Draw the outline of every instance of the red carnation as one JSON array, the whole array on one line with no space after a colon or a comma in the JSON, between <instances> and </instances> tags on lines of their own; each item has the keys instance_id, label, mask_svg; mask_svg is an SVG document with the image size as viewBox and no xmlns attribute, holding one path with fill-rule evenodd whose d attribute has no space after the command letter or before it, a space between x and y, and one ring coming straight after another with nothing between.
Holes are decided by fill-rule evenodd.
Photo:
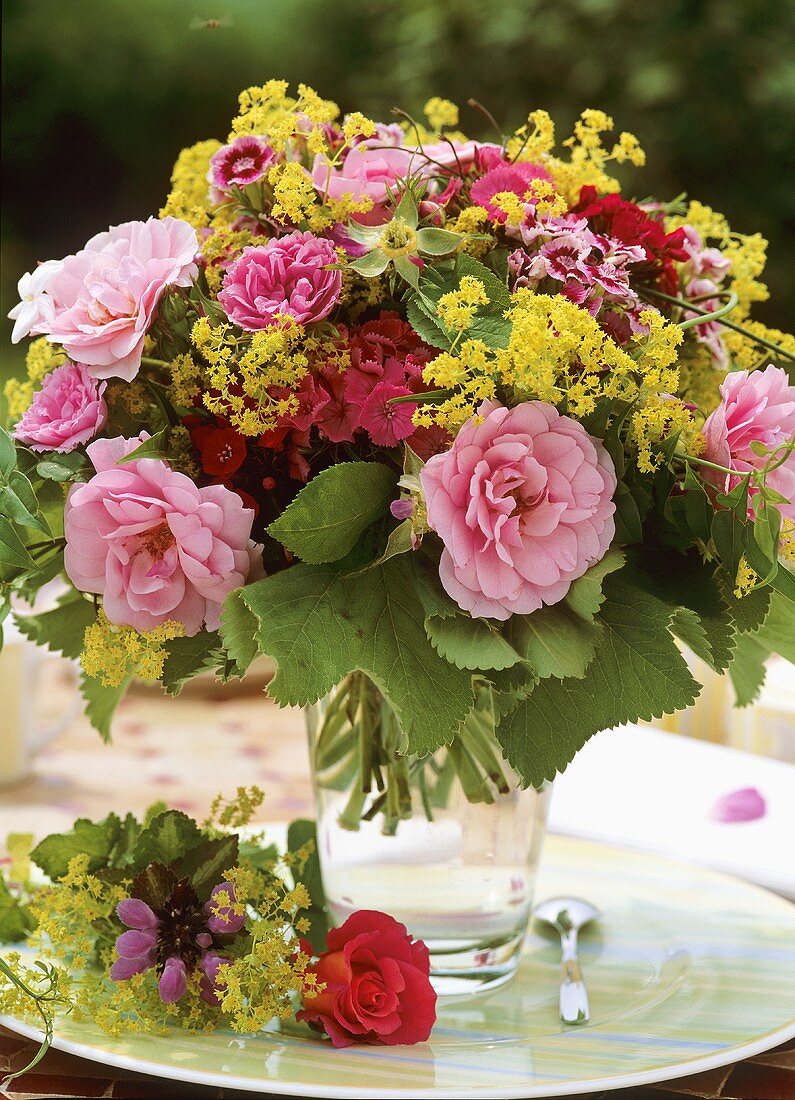
<instances>
[{"instance_id":1,"label":"red carnation","mask_svg":"<svg viewBox=\"0 0 795 1100\"><path fill-rule=\"evenodd\" d=\"M436 994L429 980L430 963L428 949L422 941L413 941L405 927L386 914L370 910L360 910L351 915L340 927L328 932L326 950L310 968L325 987L317 996L306 996L296 1017L327 1033L336 1048L359 1043L378 1045L413 1044L427 1040L436 1018ZM311 946L302 943L302 948L311 954Z\"/></svg>"},{"instance_id":2,"label":"red carnation","mask_svg":"<svg viewBox=\"0 0 795 1100\"><path fill-rule=\"evenodd\" d=\"M239 469L246 457L247 451L245 439L231 427L223 422L213 425L206 422L190 429L192 442L199 452L201 467L204 473L214 477L228 478L234 475Z\"/></svg>"},{"instance_id":3,"label":"red carnation","mask_svg":"<svg viewBox=\"0 0 795 1100\"><path fill-rule=\"evenodd\" d=\"M649 215L643 208L612 193L599 198L594 186L582 186L578 203L571 212L585 216L593 230L618 240L627 246L641 246L645 253L645 261L628 265L637 282L657 284L665 293L676 294L679 286L678 274L673 263L687 261L688 255L684 247L685 234L682 228L667 234L663 224Z\"/></svg>"}]
</instances>

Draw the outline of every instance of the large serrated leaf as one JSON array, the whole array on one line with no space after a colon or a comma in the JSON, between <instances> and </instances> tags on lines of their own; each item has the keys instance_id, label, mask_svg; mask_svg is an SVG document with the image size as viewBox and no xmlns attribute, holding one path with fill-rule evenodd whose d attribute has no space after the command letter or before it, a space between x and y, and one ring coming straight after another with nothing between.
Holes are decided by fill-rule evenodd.
<instances>
[{"instance_id":1,"label":"large serrated leaf","mask_svg":"<svg viewBox=\"0 0 795 1100\"><path fill-rule=\"evenodd\" d=\"M88 858L88 872L94 872L105 866L118 839L121 829L121 821L117 815L111 813L103 820L96 823L84 818L77 819L69 832L47 836L31 851L31 859L53 882L67 873L70 860L77 855L86 854Z\"/></svg>"},{"instance_id":2,"label":"large serrated leaf","mask_svg":"<svg viewBox=\"0 0 795 1100\"><path fill-rule=\"evenodd\" d=\"M116 686L105 686L98 679L82 674L80 681L80 690L86 704L85 709L85 714L93 726L106 742L110 740L112 723L116 708L123 697L132 678L128 675L122 683Z\"/></svg>"},{"instance_id":3,"label":"large serrated leaf","mask_svg":"<svg viewBox=\"0 0 795 1100\"><path fill-rule=\"evenodd\" d=\"M423 755L450 741L472 706L471 675L440 658L428 639L424 629L425 612L417 594L417 569L411 555L402 555L356 575L343 575L330 566L296 566L244 588L241 598L259 619L258 648L274 658L279 668L268 692L280 705L304 705L318 700L352 671L361 670L371 677L392 705L406 737L409 753Z\"/></svg>"},{"instance_id":4,"label":"large serrated leaf","mask_svg":"<svg viewBox=\"0 0 795 1100\"><path fill-rule=\"evenodd\" d=\"M22 634L37 645L46 646L53 652L59 652L69 659L78 659L83 649L85 629L96 621L96 611L93 601L86 598L76 592L71 597L50 611L35 615L15 615L16 626Z\"/></svg>"},{"instance_id":5,"label":"large serrated leaf","mask_svg":"<svg viewBox=\"0 0 795 1100\"><path fill-rule=\"evenodd\" d=\"M340 560L355 546L362 533L386 512L396 493L397 473L381 463L351 462L334 465L316 475L283 512L268 528L268 533L308 564L323 564Z\"/></svg>"},{"instance_id":6,"label":"large serrated leaf","mask_svg":"<svg viewBox=\"0 0 795 1100\"><path fill-rule=\"evenodd\" d=\"M459 615L447 617L432 616L426 619L425 626L429 638L434 647L443 658L460 668L472 670L502 670L515 664L522 658L501 633L497 626L484 619Z\"/></svg>"},{"instance_id":7,"label":"large serrated leaf","mask_svg":"<svg viewBox=\"0 0 795 1100\"><path fill-rule=\"evenodd\" d=\"M248 607L242 598L242 589L238 589L229 595L224 602L221 614L220 636L225 653L234 666L234 670L232 674L242 678L258 654L256 636L259 624L257 617Z\"/></svg>"},{"instance_id":8,"label":"large serrated leaf","mask_svg":"<svg viewBox=\"0 0 795 1100\"><path fill-rule=\"evenodd\" d=\"M562 678L583 676L600 638L602 628L598 622L582 618L564 603L549 607L543 607L528 615L513 615L504 626L505 637L523 660L527 662L541 679L551 676Z\"/></svg>"},{"instance_id":9,"label":"large serrated leaf","mask_svg":"<svg viewBox=\"0 0 795 1100\"><path fill-rule=\"evenodd\" d=\"M194 636L175 638L167 644L168 655L165 660L161 679L165 690L170 694L175 695L179 693L186 682L201 671L215 666L220 650L220 637L218 632L202 630Z\"/></svg>"},{"instance_id":10,"label":"large serrated leaf","mask_svg":"<svg viewBox=\"0 0 795 1100\"><path fill-rule=\"evenodd\" d=\"M135 848L134 867L140 871L150 863L161 863L166 867L185 855L202 842L203 836L195 822L183 812L171 809L156 816L138 837Z\"/></svg>"},{"instance_id":11,"label":"large serrated leaf","mask_svg":"<svg viewBox=\"0 0 795 1100\"><path fill-rule=\"evenodd\" d=\"M632 585L620 573L609 576L605 582L606 600L598 616L604 628L602 639L582 679L545 679L498 724L497 735L507 759L527 783L537 787L565 768L586 741L596 732L628 722L662 716L692 704L700 691L669 632L671 610L665 604Z\"/></svg>"}]
</instances>

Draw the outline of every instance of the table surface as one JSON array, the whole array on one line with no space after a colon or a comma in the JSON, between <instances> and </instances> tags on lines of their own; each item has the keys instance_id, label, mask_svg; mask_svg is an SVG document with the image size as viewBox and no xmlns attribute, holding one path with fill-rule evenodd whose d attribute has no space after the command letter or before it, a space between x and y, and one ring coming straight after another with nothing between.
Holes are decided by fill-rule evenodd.
<instances>
[{"instance_id":1,"label":"table surface","mask_svg":"<svg viewBox=\"0 0 795 1100\"><path fill-rule=\"evenodd\" d=\"M155 690L136 688L119 707L112 747L105 747L81 719L38 755L33 775L13 787L0 788L0 838L10 831L32 831L37 837L68 828L77 816L97 817L118 809L141 813L157 798L201 818L218 791L231 792L240 784L261 786L267 795L259 817L264 821L280 821L313 813L308 761L300 711L277 709L262 699L262 683L252 679L244 690L194 685L178 701L166 700ZM252 1094L168 1082L99 1065L52 1050L34 1070L0 1090L10 1100L90 1097L239 1098ZM633 1100L672 1100L684 1097L718 1100L795 1100L795 1046L794 1042L742 1063L657 1086L589 1095L588 1100L615 1096ZM0 1028L0 1077L23 1066L31 1057L36 1045ZM563 806L554 824L564 831L577 831L566 813Z\"/></svg>"}]
</instances>

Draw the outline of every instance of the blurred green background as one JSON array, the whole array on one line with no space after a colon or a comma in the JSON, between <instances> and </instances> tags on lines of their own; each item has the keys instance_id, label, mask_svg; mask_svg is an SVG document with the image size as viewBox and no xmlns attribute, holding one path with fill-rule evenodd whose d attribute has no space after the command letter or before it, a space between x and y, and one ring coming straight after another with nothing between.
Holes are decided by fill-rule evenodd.
<instances>
[{"instance_id":1,"label":"blurred green background","mask_svg":"<svg viewBox=\"0 0 795 1100\"><path fill-rule=\"evenodd\" d=\"M38 261L75 251L93 233L115 223L156 213L167 191L171 166L180 147L205 137L225 138L240 89L275 76L305 81L343 106L387 120L394 104L416 113L433 93L463 104L474 96L510 127L521 122L530 108L547 107L565 136L582 106L602 107L614 116L618 128L635 131L650 156L645 171L625 178L627 195L672 197L685 190L723 212L737 231L759 231L770 240L768 279L774 297L757 309L759 319L786 329L795 291L785 245L795 222L791 125L795 103L794 6L773 0L402 0L6 0L2 7L4 85L2 251L2 321L0 374L19 368L22 353L10 345L6 312L16 302L15 280ZM484 137L488 126L479 114L464 108L461 128Z\"/></svg>"}]
</instances>

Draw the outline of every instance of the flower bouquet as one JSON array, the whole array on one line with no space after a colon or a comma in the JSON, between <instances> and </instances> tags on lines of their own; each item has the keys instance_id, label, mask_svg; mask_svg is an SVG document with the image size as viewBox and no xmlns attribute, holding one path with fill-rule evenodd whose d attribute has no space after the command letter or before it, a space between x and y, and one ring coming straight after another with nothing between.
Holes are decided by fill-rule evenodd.
<instances>
[{"instance_id":1,"label":"flower bouquet","mask_svg":"<svg viewBox=\"0 0 795 1100\"><path fill-rule=\"evenodd\" d=\"M748 318L753 303L763 299L764 240L731 231L724 217L698 202L625 199L611 171L643 167L644 154L632 134L605 142L613 122L600 111L585 110L559 149L548 113L535 110L517 131L480 142L459 133L457 108L433 98L421 122L400 111L389 125L339 111L309 88L274 81L244 92L226 144L210 139L181 152L161 215L101 232L76 254L43 264L21 279L13 339L31 336L27 379L8 386L14 427L0 438L2 614L59 575L66 582L55 608L17 616L25 635L82 662L86 713L107 738L115 706L133 677L160 681L172 695L199 672L241 678L260 653L277 664L268 693L277 704L307 706L317 798L319 852L328 905L336 920L360 909L389 911L429 944L434 977L483 985L511 976L527 921L549 784L594 732L688 707L700 692L684 654L689 651L732 678L740 705L756 696L769 653L792 656L795 596L795 390L788 378L795 340Z\"/></svg>"}]
</instances>

